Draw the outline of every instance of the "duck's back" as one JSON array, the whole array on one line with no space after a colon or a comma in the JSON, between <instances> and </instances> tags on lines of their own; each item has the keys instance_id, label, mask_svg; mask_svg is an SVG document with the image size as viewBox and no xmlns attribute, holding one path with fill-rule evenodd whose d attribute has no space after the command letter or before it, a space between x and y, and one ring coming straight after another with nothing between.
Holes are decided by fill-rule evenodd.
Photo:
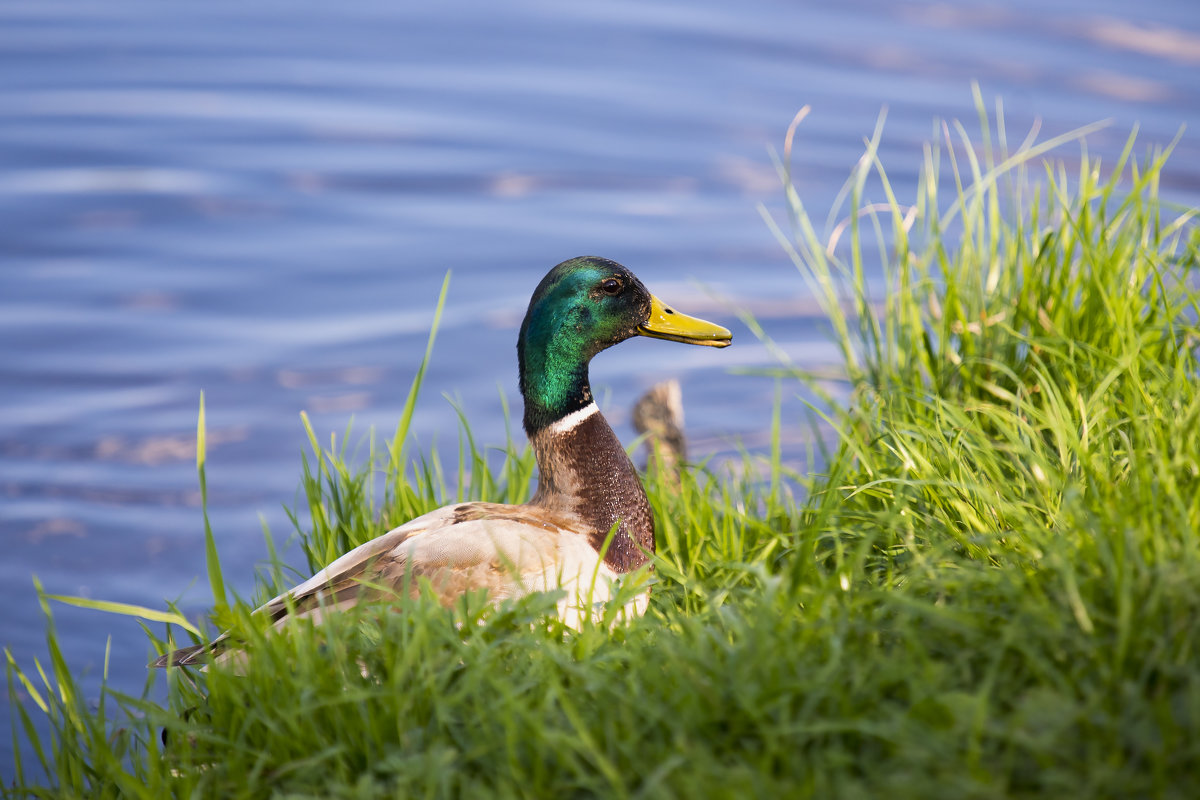
<instances>
[{"instance_id":1,"label":"duck's back","mask_svg":"<svg viewBox=\"0 0 1200 800\"><path fill-rule=\"evenodd\" d=\"M603 562L585 534L578 533L579 521L535 506L515 506L487 503L461 503L434 510L350 551L305 582L266 604L261 611L275 617L287 613L288 597L298 615L335 601L340 603L369 594L417 596L426 580L441 602L448 605L469 590L486 589L492 601L560 587L594 575L616 578L616 573Z\"/></svg>"},{"instance_id":2,"label":"duck's back","mask_svg":"<svg viewBox=\"0 0 1200 800\"><path fill-rule=\"evenodd\" d=\"M490 603L534 592L563 589L557 608L565 624L578 629L582 619L599 611L613 594L612 582L619 575L601 559L586 534L578 533L578 521L536 506L515 506L487 503L461 503L434 510L351 550L301 584L263 604L255 613L266 615L279 626L294 618L310 618L318 622L326 615L364 602L405 596L416 598L427 585L443 605L450 605L467 592L485 590ZM163 656L154 666L202 663L207 653L221 653L231 644L224 635L207 646L186 647ZM628 614L643 613L648 597L640 594L625 605Z\"/></svg>"}]
</instances>

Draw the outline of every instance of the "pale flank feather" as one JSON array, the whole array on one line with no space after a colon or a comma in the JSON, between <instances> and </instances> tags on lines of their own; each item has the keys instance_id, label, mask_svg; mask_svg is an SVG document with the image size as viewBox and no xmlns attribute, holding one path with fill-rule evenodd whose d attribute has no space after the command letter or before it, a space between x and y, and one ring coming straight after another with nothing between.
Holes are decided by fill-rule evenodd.
<instances>
[{"instance_id":1,"label":"pale flank feather","mask_svg":"<svg viewBox=\"0 0 1200 800\"><path fill-rule=\"evenodd\" d=\"M578 521L550 516L536 507L470 503L439 508L351 550L301 584L263 604L255 613L268 615L279 626L294 618L310 618L318 623L324 616L368 599L383 600L391 596L417 596L424 579L442 603L449 604L467 591L486 589L490 601L497 602L535 592L560 589L564 592L557 604L559 616L567 626L578 629L585 618L597 618L612 595L614 581L621 576L604 562L585 534L573 532L567 525ZM207 645L184 648L165 655L154 662L156 667L202 663L213 653L222 661L231 654L229 638L224 634ZM649 598L643 591L624 603L624 616L641 615Z\"/></svg>"}]
</instances>

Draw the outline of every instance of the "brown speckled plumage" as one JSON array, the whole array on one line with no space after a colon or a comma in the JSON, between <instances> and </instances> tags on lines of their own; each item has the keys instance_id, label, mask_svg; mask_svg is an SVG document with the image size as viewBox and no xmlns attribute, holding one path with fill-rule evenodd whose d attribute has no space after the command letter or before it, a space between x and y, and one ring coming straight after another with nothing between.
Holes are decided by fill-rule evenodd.
<instances>
[{"instance_id":1,"label":"brown speckled plumage","mask_svg":"<svg viewBox=\"0 0 1200 800\"><path fill-rule=\"evenodd\" d=\"M603 560L616 572L625 573L648 562L646 551L653 553L655 547L653 518L647 498L635 469L620 442L601 414L596 412L569 431L561 432L545 429L530 435L540 468L539 488L530 505L577 516L584 525L582 530L596 549L601 550L614 524L620 523Z\"/></svg>"}]
</instances>

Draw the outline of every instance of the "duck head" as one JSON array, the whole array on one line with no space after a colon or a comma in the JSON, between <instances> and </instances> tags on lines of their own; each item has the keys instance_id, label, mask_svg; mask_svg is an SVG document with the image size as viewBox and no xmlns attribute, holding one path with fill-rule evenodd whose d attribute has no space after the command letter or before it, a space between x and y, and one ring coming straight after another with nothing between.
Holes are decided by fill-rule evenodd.
<instances>
[{"instance_id":1,"label":"duck head","mask_svg":"<svg viewBox=\"0 0 1200 800\"><path fill-rule=\"evenodd\" d=\"M558 264L540 282L533 295L520 330L518 345L520 387L525 403L524 424L529 434L589 404L592 400L588 378L588 362L599 352L631 337L639 335L689 344L724 347L731 343L731 333L723 327L682 314L652 295L628 269L612 260L596 257L580 257Z\"/></svg>"}]
</instances>

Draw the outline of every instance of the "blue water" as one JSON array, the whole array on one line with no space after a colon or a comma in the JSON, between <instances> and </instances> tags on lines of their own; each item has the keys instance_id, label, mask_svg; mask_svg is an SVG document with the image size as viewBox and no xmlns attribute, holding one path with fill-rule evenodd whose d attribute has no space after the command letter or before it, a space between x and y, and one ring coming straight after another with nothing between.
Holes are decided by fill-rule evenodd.
<instances>
[{"instance_id":1,"label":"blue water","mask_svg":"<svg viewBox=\"0 0 1200 800\"><path fill-rule=\"evenodd\" d=\"M759 445L769 420L773 383L728 372L775 362L731 310L748 307L796 362L816 368L836 361L802 283L762 221L757 206L781 211L781 193L768 155L801 104L814 109L799 131L793 164L806 205L822 219L885 105L889 111L882 155L901 196L910 196L934 118L959 118L976 131L970 81L1003 98L1011 138L1018 141L1037 119L1045 137L1106 117L1114 124L1090 138L1090 151L1113 160L1135 122L1144 145L1168 143L1186 123L1163 192L1181 202L1200 206L1200 15L1195 1L1021 0L1014 2L629 2L287 3L6 0L0 9L0 573L5 589L0 641L25 668L43 656L43 625L30 578L35 573L50 591L161 607L168 597L197 612L209 605L192 441L201 390L208 407L210 510L229 583L247 594L264 551L260 519L283 536L306 442L297 414L307 409L318 432L392 428L419 360L443 275L454 271L445 316L415 424L423 446L456 443L455 397L482 442L503 441L500 392L517 406L514 336L530 291L548 268L571 255L597 254L620 260L675 306L732 327L736 346L722 352L635 340L596 359L592 380L620 434L629 440L628 405L661 376L682 379L690 433L698 456ZM94 691L110 636L112 684L137 692L149 653L135 622L63 606L54 611L68 659ZM0 725L0 775L10 775L12 746L7 721ZM789 434L789 460L803 467L803 434ZM789 399L787 421L800 422L803 405Z\"/></svg>"}]
</instances>

